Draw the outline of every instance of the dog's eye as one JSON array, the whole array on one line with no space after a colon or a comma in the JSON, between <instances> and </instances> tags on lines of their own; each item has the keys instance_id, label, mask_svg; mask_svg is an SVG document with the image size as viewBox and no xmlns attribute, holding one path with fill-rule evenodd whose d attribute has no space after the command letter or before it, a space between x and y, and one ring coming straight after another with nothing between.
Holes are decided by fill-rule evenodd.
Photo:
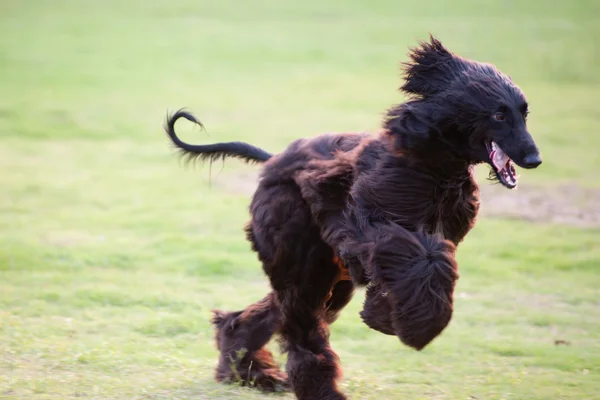
<instances>
[{"instance_id":1,"label":"dog's eye","mask_svg":"<svg viewBox=\"0 0 600 400\"><path fill-rule=\"evenodd\" d=\"M505 114L502 112L497 112L493 114L492 117L494 120L499 121L501 122L505 120Z\"/></svg>"}]
</instances>

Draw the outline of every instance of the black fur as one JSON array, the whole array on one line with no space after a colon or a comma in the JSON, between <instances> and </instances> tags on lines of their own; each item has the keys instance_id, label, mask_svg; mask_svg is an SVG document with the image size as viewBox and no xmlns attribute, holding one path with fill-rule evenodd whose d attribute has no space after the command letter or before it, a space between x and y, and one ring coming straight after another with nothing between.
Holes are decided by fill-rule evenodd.
<instances>
[{"instance_id":1,"label":"black fur","mask_svg":"<svg viewBox=\"0 0 600 400\"><path fill-rule=\"evenodd\" d=\"M247 162L264 162L271 158L271 154L259 148L243 142L238 142L220 143L204 145L193 145L183 142L176 134L174 128L175 124L178 119L183 118L203 128L203 124L199 121L191 114L181 109L176 112L171 116L167 116L167 120L165 124L165 130L174 145L180 149L181 153L188 161L192 161L196 160L203 161L209 160L211 162L228 157L232 157L241 159Z\"/></svg>"},{"instance_id":2,"label":"black fur","mask_svg":"<svg viewBox=\"0 0 600 400\"><path fill-rule=\"evenodd\" d=\"M246 227L246 234L271 283L272 293L243 311L227 313L215 310L216 337L221 354L216 376L221 381L241 379L244 384L254 380L270 389L285 382L286 376L275 367L270 354L264 347L274 333L279 333L284 351L288 352L287 371L289 384L299 399L345 399L336 384L341 375L338 357L329 344L329 326L352 297L355 287L368 285L362 318L367 325L383 333L396 335L403 343L421 350L445 329L452 317L454 288L458 277L458 266L455 259L456 248L473 226L479 209L478 187L472 175L473 165L483 162L491 164L489 148L491 141L500 145L517 164L533 168L541 162L537 148L526 128L526 102L523 93L510 79L491 65L463 59L451 53L435 38L411 52L411 62L405 65L405 82L401 89L411 96L410 101L389 108L381 131L375 135L352 133L329 134L294 141L281 153L274 156L246 144L194 146L183 144L174 134L173 125L178 116L199 123L189 114L179 112L168 121L168 133L174 143L191 156L211 159L232 155L250 161L264 162L258 187L250 205L251 220ZM231 374L227 359L242 350L247 352L236 364L248 370L242 376Z\"/></svg>"}]
</instances>

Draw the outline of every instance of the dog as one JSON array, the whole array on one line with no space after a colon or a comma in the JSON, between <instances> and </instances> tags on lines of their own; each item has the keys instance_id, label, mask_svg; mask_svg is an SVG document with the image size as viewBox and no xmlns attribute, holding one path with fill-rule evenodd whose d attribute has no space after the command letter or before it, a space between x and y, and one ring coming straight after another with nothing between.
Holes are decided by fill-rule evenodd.
<instances>
[{"instance_id":1,"label":"dog","mask_svg":"<svg viewBox=\"0 0 600 400\"><path fill-rule=\"evenodd\" d=\"M453 314L453 292L459 275L455 254L457 247L475 224L479 208L478 186L472 174L475 164L489 163L491 178L511 190L518 185L515 165L532 170L542 163L540 152L527 128L528 103L521 89L493 65L466 59L449 51L438 39L432 36L409 51L409 61L403 64L404 82L400 89L408 100L387 110L380 130L374 133L339 133L295 140L276 156L244 142L191 145L180 140L174 131L175 122L181 118L202 125L191 113L181 110L168 117L164 127L172 143L189 159L203 161L232 157L262 164L259 182L250 204L251 219L244 230L273 290L262 299L239 312L214 311L213 320L220 357L214 378L221 382L235 381L269 390L290 388L298 399L346 399L336 384L341 376L340 362L329 341L329 327L351 299L357 287L367 287L361 318L372 329L397 337L405 344L420 351L446 328ZM265 346L276 332L279 336L283 351L287 353L286 373L279 369Z\"/></svg>"}]
</instances>

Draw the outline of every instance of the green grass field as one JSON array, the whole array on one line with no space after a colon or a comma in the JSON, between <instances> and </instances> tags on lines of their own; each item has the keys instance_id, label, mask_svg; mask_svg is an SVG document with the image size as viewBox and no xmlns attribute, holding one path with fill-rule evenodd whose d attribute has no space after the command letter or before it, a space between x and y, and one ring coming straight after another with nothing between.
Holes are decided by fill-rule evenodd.
<instances>
[{"instance_id":1,"label":"green grass field","mask_svg":"<svg viewBox=\"0 0 600 400\"><path fill-rule=\"evenodd\" d=\"M600 47L600 7L598 1L402 1L384 0L335 2L276 0L221 1L191 0L164 1L2 0L0 8L0 398L191 399L264 399L260 392L213 383L212 376L217 354L209 321L211 308L239 309L263 296L269 286L242 230L257 169L232 160L212 168L183 168L161 130L166 111L189 106L206 125L207 133L178 124L182 137L193 142L246 140L276 153L293 139L333 131L376 130L384 109L403 98L395 89L400 85L398 62L405 60L407 49L432 31L451 49L467 57L495 63L524 89L531 104L530 129L543 153L544 163L538 170L521 172L521 190L489 192L507 198L538 192L550 211L534 220L504 216L503 201L483 203L494 216L484 215L459 249L460 276L454 319L445 332L420 354L402 346L397 339L369 330L358 318L364 296L360 291L332 329L332 342L344 365L343 390L353 399L600 399L600 224L553 224L552 216L568 208L583 222L600 213L599 202L580 210L569 195L577 189L600 200ZM484 166L478 170L482 190L489 189ZM293 399L289 393L271 398Z\"/></svg>"}]
</instances>

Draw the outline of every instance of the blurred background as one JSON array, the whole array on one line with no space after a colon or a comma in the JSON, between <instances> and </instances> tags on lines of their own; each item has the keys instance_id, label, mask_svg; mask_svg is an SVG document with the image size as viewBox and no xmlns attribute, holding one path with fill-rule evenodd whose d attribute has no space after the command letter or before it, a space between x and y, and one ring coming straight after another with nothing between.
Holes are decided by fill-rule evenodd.
<instances>
[{"instance_id":1,"label":"blurred background","mask_svg":"<svg viewBox=\"0 0 600 400\"><path fill-rule=\"evenodd\" d=\"M0 398L197 399L264 398L259 392L212 383L217 354L209 321L211 308L237 310L262 297L269 286L242 230L259 169L231 160L200 168L185 168L161 131L166 112L188 106L206 126L205 132L184 123L176 125L183 139L193 143L244 140L276 153L294 139L334 131L376 131L386 108L401 101L399 63L406 60L407 49L434 34L451 50L468 58L494 63L524 90L530 103L530 128L545 160L538 170L521 171L520 189L511 192L486 181L487 167L477 169L483 200L479 223L459 248L460 275L453 321L443 334L420 354L402 346L397 339L369 330L358 318L364 295L360 290L332 329L332 343L344 366L343 390L353 399L600 399L600 151L600 3L594 0L556 1L482 1L350 0L339 2L275 0L219 1L187 0L2 0L0 10Z\"/></svg>"}]
</instances>

